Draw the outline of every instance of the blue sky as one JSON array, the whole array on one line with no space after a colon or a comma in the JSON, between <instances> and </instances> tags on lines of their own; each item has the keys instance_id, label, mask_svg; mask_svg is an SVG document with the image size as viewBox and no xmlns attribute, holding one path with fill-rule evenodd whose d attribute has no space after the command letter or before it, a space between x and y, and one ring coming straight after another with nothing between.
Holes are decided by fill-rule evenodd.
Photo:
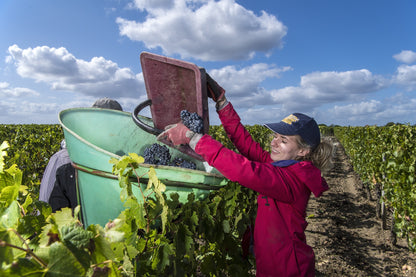
<instances>
[{"instance_id":1,"label":"blue sky","mask_svg":"<svg viewBox=\"0 0 416 277\"><path fill-rule=\"evenodd\" d=\"M260 124L277 121L294 111L312 115L319 123L358 126L369 124L383 125L389 122L416 124L416 0L389 1L385 0L292 0L288 1L248 0L241 1L229 0L214 1L206 0L70 0L1 0L0 8L0 124L58 123L58 112L71 107L89 107L97 98L108 97L118 100L126 111L131 112L136 105L147 99L139 58L141 52L146 51L191 62L205 68L210 75L227 90L226 94L239 113L244 124ZM210 103L210 123L216 125L220 123Z\"/></svg>"}]
</instances>

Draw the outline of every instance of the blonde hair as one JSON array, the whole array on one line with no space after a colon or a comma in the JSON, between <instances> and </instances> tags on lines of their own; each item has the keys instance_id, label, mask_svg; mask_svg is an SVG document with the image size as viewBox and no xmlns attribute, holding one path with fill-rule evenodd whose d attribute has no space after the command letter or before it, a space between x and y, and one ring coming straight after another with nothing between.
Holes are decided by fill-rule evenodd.
<instances>
[{"instance_id":1,"label":"blonde hair","mask_svg":"<svg viewBox=\"0 0 416 277\"><path fill-rule=\"evenodd\" d=\"M333 167L334 147L332 143L327 139L323 138L318 146L314 149L303 140L300 136L296 135L297 141L299 148L311 150L307 155L303 157L299 157L298 160L309 160L323 173L330 171Z\"/></svg>"}]
</instances>

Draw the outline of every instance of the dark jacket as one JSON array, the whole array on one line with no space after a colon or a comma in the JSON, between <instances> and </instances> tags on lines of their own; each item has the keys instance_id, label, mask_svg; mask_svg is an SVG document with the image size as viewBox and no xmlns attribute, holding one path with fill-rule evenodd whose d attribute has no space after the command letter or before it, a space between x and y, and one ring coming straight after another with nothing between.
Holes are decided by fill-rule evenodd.
<instances>
[{"instance_id":1,"label":"dark jacket","mask_svg":"<svg viewBox=\"0 0 416 277\"><path fill-rule=\"evenodd\" d=\"M56 172L56 180L48 203L51 205L53 212L65 207L69 207L73 209L77 206L78 200L77 202L76 181L75 170L72 166L70 162L59 167Z\"/></svg>"}]
</instances>

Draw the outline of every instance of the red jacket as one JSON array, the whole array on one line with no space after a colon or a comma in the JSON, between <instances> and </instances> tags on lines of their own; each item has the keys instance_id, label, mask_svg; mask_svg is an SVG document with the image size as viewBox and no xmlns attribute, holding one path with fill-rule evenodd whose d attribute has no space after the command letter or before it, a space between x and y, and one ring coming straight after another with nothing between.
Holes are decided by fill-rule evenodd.
<instances>
[{"instance_id":1,"label":"red jacket","mask_svg":"<svg viewBox=\"0 0 416 277\"><path fill-rule=\"evenodd\" d=\"M258 192L258 208L254 232L254 241L257 276L315 276L315 268L314 253L311 247L307 245L304 231L307 225L305 218L307 205L311 191L317 197L328 189L327 183L321 176L321 172L309 161L302 161L286 167L273 166L269 152L262 149L260 145L254 140L241 123L238 115L230 103L218 113L224 128L240 154L226 148L208 135L204 135L197 144L195 150L198 154L202 155L207 162L218 170L229 179Z\"/></svg>"}]
</instances>

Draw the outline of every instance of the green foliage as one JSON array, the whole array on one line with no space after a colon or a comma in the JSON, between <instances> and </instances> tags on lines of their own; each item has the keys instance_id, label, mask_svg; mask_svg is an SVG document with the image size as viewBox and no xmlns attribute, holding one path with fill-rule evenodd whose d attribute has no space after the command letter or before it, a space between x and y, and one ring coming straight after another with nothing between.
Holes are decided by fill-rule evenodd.
<instances>
[{"instance_id":1,"label":"green foliage","mask_svg":"<svg viewBox=\"0 0 416 277\"><path fill-rule=\"evenodd\" d=\"M213 193L205 200L196 200L193 194L190 194L186 203L179 203L179 194L173 193L168 197L164 194L165 186L157 178L154 170L150 169L148 173L149 181L147 188L142 193L142 199L136 199L129 188L125 201L127 209L120 216L112 229L124 234L123 242L127 245L134 248L133 255L129 256L132 260L131 265L135 272L148 273L152 276L190 276L199 271L208 276L217 276L227 274L234 276L241 275L246 276L252 266L252 261L244 260L241 255L241 237L248 225L253 220L255 212L254 205L255 193L231 182L228 186ZM126 180L124 185L129 186L128 181L143 160L133 153L117 161L113 160L115 173L119 174L119 180ZM236 266L239 270L235 271Z\"/></svg>"},{"instance_id":2,"label":"green foliage","mask_svg":"<svg viewBox=\"0 0 416 277\"><path fill-rule=\"evenodd\" d=\"M416 245L416 182L415 178L416 156L416 126L389 124L383 127L372 126L358 127L335 127L335 134L345 148L351 159L355 170L360 176L363 182L373 185L377 183L381 185L385 193L383 200L390 206L394 208L395 224L395 228L398 234L408 238L409 242L409 247L414 250L416 249L412 245Z\"/></svg>"},{"instance_id":3,"label":"green foliage","mask_svg":"<svg viewBox=\"0 0 416 277\"><path fill-rule=\"evenodd\" d=\"M121 189L120 198L126 209L116 218L108 222L105 227L98 225L83 226L78 219L79 207L73 211L67 208L52 214L48 204L37 201L36 190L32 189L39 184L41 175L50 156L59 149L60 136L49 143L39 144L37 137L31 137L25 149L11 146L9 150L10 159L4 160L8 143L2 143L0 161L0 259L1 263L0 276L182 276L251 276L249 272L254 268L254 257L242 258L241 238L248 225L254 221L256 210L256 193L233 182L218 190L213 192L204 200L199 200L191 193L186 203L179 202L179 195L174 193L166 195L164 185L157 177L152 167L143 180L149 180L138 199L133 195L130 181L132 176L136 176L135 171L143 162L143 158L135 154L112 160L114 173L118 175ZM46 162L33 167L28 160L22 159L23 153L32 156L40 155ZM11 165L9 160L24 162L24 166ZM258 126L259 134L266 131L264 127ZM52 144L56 146L46 152L45 147L52 147ZM219 132L213 131L213 136L220 136ZM266 138L262 143L268 143Z\"/></svg>"},{"instance_id":4,"label":"green foliage","mask_svg":"<svg viewBox=\"0 0 416 277\"><path fill-rule=\"evenodd\" d=\"M44 171L51 156L60 149L60 143L64 137L62 129L60 125L34 124L28 124L26 125L0 125L0 141L7 141L11 144L8 153L9 158L4 165L9 166L16 164L22 172L22 184L27 186L29 194L35 199L39 193L39 187L41 178Z\"/></svg>"},{"instance_id":5,"label":"green foliage","mask_svg":"<svg viewBox=\"0 0 416 277\"><path fill-rule=\"evenodd\" d=\"M320 124L319 127L320 131L323 136L334 136L334 127L333 125L329 126L323 125L325 124Z\"/></svg>"},{"instance_id":6,"label":"green foliage","mask_svg":"<svg viewBox=\"0 0 416 277\"><path fill-rule=\"evenodd\" d=\"M270 143L271 141L270 136L273 132L265 126L259 125L246 125L245 127L250 134L253 138L255 140L261 145L264 150L270 150ZM237 151L229 138L228 138L226 133L222 127L223 126L210 126L209 134L215 139L219 141L226 147L235 151Z\"/></svg>"}]
</instances>

